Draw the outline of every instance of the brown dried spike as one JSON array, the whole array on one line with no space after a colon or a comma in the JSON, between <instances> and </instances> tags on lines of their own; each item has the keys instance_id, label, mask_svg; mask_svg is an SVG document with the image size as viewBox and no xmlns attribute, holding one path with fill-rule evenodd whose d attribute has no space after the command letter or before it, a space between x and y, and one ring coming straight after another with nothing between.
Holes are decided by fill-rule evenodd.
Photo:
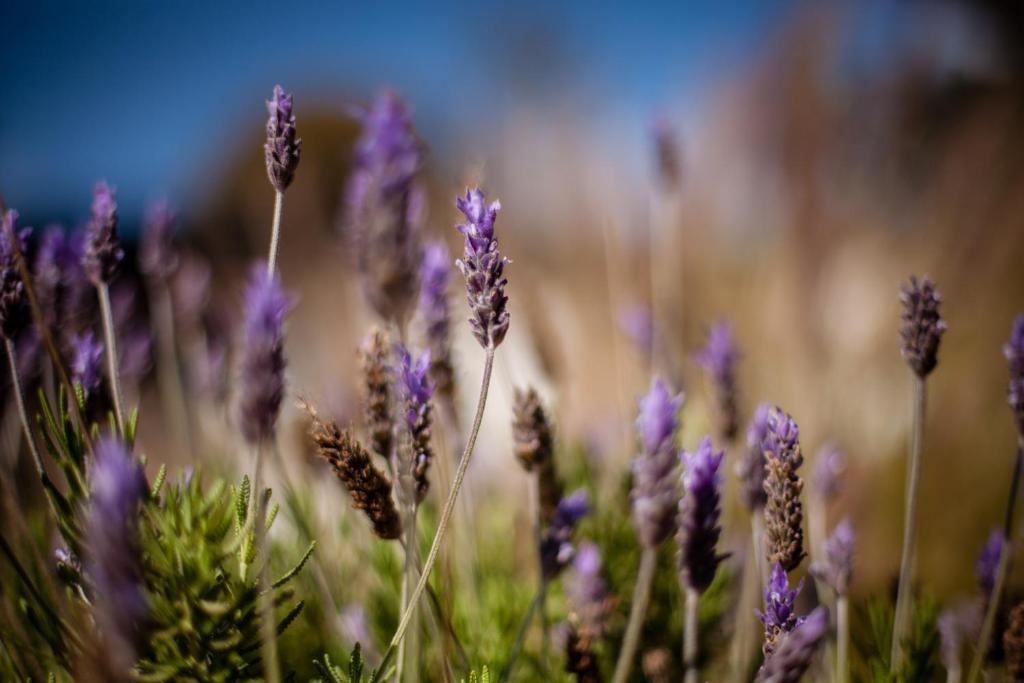
<instances>
[{"instance_id":1,"label":"brown dried spike","mask_svg":"<svg viewBox=\"0 0 1024 683\"><path fill-rule=\"evenodd\" d=\"M390 343L387 333L379 327L373 327L360 349L360 358L363 374L365 398L365 415L366 427L370 437L370 445L373 451L384 458L390 458L393 444L392 395L391 374L388 363Z\"/></svg>"},{"instance_id":2,"label":"brown dried spike","mask_svg":"<svg viewBox=\"0 0 1024 683\"><path fill-rule=\"evenodd\" d=\"M515 454L523 468L530 471L551 461L553 452L553 439L552 428L535 389L531 387L526 390L516 389L514 400L513 436Z\"/></svg>"},{"instance_id":3,"label":"brown dried spike","mask_svg":"<svg viewBox=\"0 0 1024 683\"><path fill-rule=\"evenodd\" d=\"M591 640L581 635L571 619L568 624L565 648L566 662L565 671L574 675L579 683L601 683L603 679L597 658L591 647Z\"/></svg>"},{"instance_id":4,"label":"brown dried spike","mask_svg":"<svg viewBox=\"0 0 1024 683\"><path fill-rule=\"evenodd\" d=\"M1005 653L1008 681L1024 681L1024 601L1013 607L1009 615L1007 628L1003 636L1003 645Z\"/></svg>"},{"instance_id":5,"label":"brown dried spike","mask_svg":"<svg viewBox=\"0 0 1024 683\"><path fill-rule=\"evenodd\" d=\"M354 508L363 511L370 521L376 535L383 539L398 539L401 535L401 522L391 494L392 486L386 475L373 465L370 454L347 432L341 432L336 423L324 423L311 408L312 425L310 433L317 446L318 454L330 463L333 470L350 494Z\"/></svg>"},{"instance_id":6,"label":"brown dried spike","mask_svg":"<svg viewBox=\"0 0 1024 683\"><path fill-rule=\"evenodd\" d=\"M804 481L795 473L802 461L799 444L784 457L777 457L771 451L765 450L766 472L764 487L767 498L764 512L766 529L766 551L770 563L780 563L787 572L797 568L805 555L803 545L803 512L800 498Z\"/></svg>"}]
</instances>

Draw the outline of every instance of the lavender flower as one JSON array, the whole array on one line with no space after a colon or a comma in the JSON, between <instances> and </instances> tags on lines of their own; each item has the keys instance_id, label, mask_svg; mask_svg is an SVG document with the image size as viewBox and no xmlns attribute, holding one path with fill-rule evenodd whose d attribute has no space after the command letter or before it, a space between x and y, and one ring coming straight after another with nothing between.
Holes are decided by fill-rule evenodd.
<instances>
[{"instance_id":1,"label":"lavender flower","mask_svg":"<svg viewBox=\"0 0 1024 683\"><path fill-rule=\"evenodd\" d=\"M87 247L88 236L87 231L78 231L67 236L62 247L57 252L56 262L61 272L61 283L57 300L57 329L63 334L65 346L75 333L80 333L92 327L95 317L98 302L92 282L83 264Z\"/></svg>"},{"instance_id":2,"label":"lavender flower","mask_svg":"<svg viewBox=\"0 0 1024 683\"><path fill-rule=\"evenodd\" d=\"M135 661L136 646L140 643L140 626L148 610L144 592L138 523L139 509L146 494L146 481L141 468L119 441L107 437L97 443L95 449L95 463L91 471L91 496L86 516L87 548L87 572L92 582L97 622L107 642L106 650L118 674L125 674Z\"/></svg>"},{"instance_id":3,"label":"lavender flower","mask_svg":"<svg viewBox=\"0 0 1024 683\"><path fill-rule=\"evenodd\" d=\"M261 263L253 267L245 302L244 325L244 343L241 354L241 401L239 413L241 429L246 439L253 444L271 436L274 432L284 393L284 380L285 360L283 352L283 322L290 305L276 275L269 275Z\"/></svg>"},{"instance_id":4,"label":"lavender flower","mask_svg":"<svg viewBox=\"0 0 1024 683\"><path fill-rule=\"evenodd\" d=\"M154 281L165 282L176 272L179 262L178 255L173 243L175 216L165 200L153 204L147 212L144 230L141 240L139 256L139 265L141 272Z\"/></svg>"},{"instance_id":5,"label":"lavender flower","mask_svg":"<svg viewBox=\"0 0 1024 683\"><path fill-rule=\"evenodd\" d=\"M654 328L653 319L649 307L640 303L635 303L620 309L618 317L619 326L633 344L645 355L651 353L654 340Z\"/></svg>"},{"instance_id":6,"label":"lavender flower","mask_svg":"<svg viewBox=\"0 0 1024 683\"><path fill-rule=\"evenodd\" d=\"M103 373L102 365L104 354L104 346L91 331L87 331L81 335L76 335L72 342L73 357L70 366L72 382L82 394L81 399L84 403L84 411L89 419L96 419L102 411L103 400L101 393Z\"/></svg>"},{"instance_id":7,"label":"lavender flower","mask_svg":"<svg viewBox=\"0 0 1024 683\"><path fill-rule=\"evenodd\" d=\"M1020 438L1024 440L1024 314L1020 314L1014 321L1008 343L1004 346L1003 351L1008 363L1009 375L1008 402L1013 413Z\"/></svg>"},{"instance_id":8,"label":"lavender flower","mask_svg":"<svg viewBox=\"0 0 1024 683\"><path fill-rule=\"evenodd\" d=\"M550 523L543 533L540 543L540 552L542 573L545 581L551 581L573 559L574 551L571 540L574 529L578 523L590 510L589 496L585 490L578 490L560 501Z\"/></svg>"},{"instance_id":9,"label":"lavender flower","mask_svg":"<svg viewBox=\"0 0 1024 683\"><path fill-rule=\"evenodd\" d=\"M542 524L549 524L563 495L563 486L555 471L553 458L554 446L554 429L535 389L531 387L526 390L516 388L514 394L513 414L513 434L514 452L521 466L528 472L536 472L538 491L540 519Z\"/></svg>"},{"instance_id":10,"label":"lavender flower","mask_svg":"<svg viewBox=\"0 0 1024 683\"><path fill-rule=\"evenodd\" d=\"M452 273L453 262L446 246L441 241L432 241L425 247L420 268L421 289L420 293L419 310L425 329L426 343L431 355L430 377L436 388L437 393L451 404L454 400L454 371L451 358L450 317L448 294Z\"/></svg>"},{"instance_id":11,"label":"lavender flower","mask_svg":"<svg viewBox=\"0 0 1024 683\"><path fill-rule=\"evenodd\" d=\"M719 564L725 556L718 554L716 547L721 533L720 520L720 476L718 471L725 451L714 452L710 436L704 436L696 451L684 453L685 471L683 478L683 497L679 504L678 534L680 569L683 579L688 587L700 593L704 592L713 580Z\"/></svg>"},{"instance_id":12,"label":"lavender flower","mask_svg":"<svg viewBox=\"0 0 1024 683\"><path fill-rule=\"evenodd\" d=\"M852 574L855 537L852 525L848 519L845 519L835 527L832 534L824 543L825 562L817 563L811 565L811 572L813 576L829 586L839 595L846 595Z\"/></svg>"},{"instance_id":13,"label":"lavender flower","mask_svg":"<svg viewBox=\"0 0 1024 683\"><path fill-rule=\"evenodd\" d=\"M829 622L828 610L824 607L819 607L814 610L793 630L783 636L774 652L767 657L757 677L758 683L798 683L806 672L826 636Z\"/></svg>"},{"instance_id":14,"label":"lavender flower","mask_svg":"<svg viewBox=\"0 0 1024 683\"><path fill-rule=\"evenodd\" d=\"M388 362L390 342L385 331L375 326L362 343L359 351L363 377L365 400L365 423L370 436L371 449L385 459L390 459L393 442L392 395L391 369Z\"/></svg>"},{"instance_id":15,"label":"lavender flower","mask_svg":"<svg viewBox=\"0 0 1024 683\"><path fill-rule=\"evenodd\" d=\"M740 460L736 463L735 472L740 481L740 494L744 504L750 512L755 513L764 507L767 497L764 489L765 467L765 459L762 444L767 433L770 408L768 404L762 403L757 406L747 430L747 441L746 448Z\"/></svg>"},{"instance_id":16,"label":"lavender flower","mask_svg":"<svg viewBox=\"0 0 1024 683\"><path fill-rule=\"evenodd\" d=\"M111 281L117 272L120 264L124 257L124 252L119 243L117 232L118 223L117 206L113 190L106 183L100 182L95 187L92 208L92 216L86 232L86 244L82 260L82 265L92 283L97 286Z\"/></svg>"},{"instance_id":17,"label":"lavender flower","mask_svg":"<svg viewBox=\"0 0 1024 683\"><path fill-rule=\"evenodd\" d=\"M655 379L648 394L640 400L640 411L636 423L641 443L641 452L633 461L632 511L638 534L643 545L650 548L657 547L674 531L674 515L678 497L677 481L675 477L677 458L674 442L679 423L677 415L683 403L683 395L672 397L666 385L660 379Z\"/></svg>"},{"instance_id":18,"label":"lavender flower","mask_svg":"<svg viewBox=\"0 0 1024 683\"><path fill-rule=\"evenodd\" d=\"M739 429L739 420L737 404L737 392L735 372L737 362L741 357L734 340L731 326L726 322L719 322L710 329L706 346L697 356L697 361L709 375L714 387L721 425L720 431L723 438L728 441L733 441Z\"/></svg>"},{"instance_id":19,"label":"lavender flower","mask_svg":"<svg viewBox=\"0 0 1024 683\"><path fill-rule=\"evenodd\" d=\"M293 110L293 96L284 92L280 85L275 85L271 101L265 102L269 116L266 128L267 138L265 145L265 158L268 177L277 192L283 193L291 183L300 159L301 140L296 137L296 120Z\"/></svg>"},{"instance_id":20,"label":"lavender flower","mask_svg":"<svg viewBox=\"0 0 1024 683\"><path fill-rule=\"evenodd\" d=\"M567 592L571 602L573 611L578 618L580 631L591 639L599 639L604 632L613 606L613 599L601 574L601 554L599 548L592 542L582 542L573 557L573 572L567 586Z\"/></svg>"},{"instance_id":21,"label":"lavender flower","mask_svg":"<svg viewBox=\"0 0 1024 683\"><path fill-rule=\"evenodd\" d=\"M63 279L61 258L62 252L66 249L64 232L58 227L52 226L46 229L39 243L33 269L33 281L38 301L46 324L51 327L57 324L60 298Z\"/></svg>"},{"instance_id":22,"label":"lavender flower","mask_svg":"<svg viewBox=\"0 0 1024 683\"><path fill-rule=\"evenodd\" d=\"M408 350L399 348L400 373L402 396L405 406L406 425L412 437L413 460L412 472L415 482L416 503L422 502L429 488L427 472L434 456L430 442L432 417L430 401L435 387L427 379L431 359L429 350L422 353L414 364Z\"/></svg>"},{"instance_id":23,"label":"lavender flower","mask_svg":"<svg viewBox=\"0 0 1024 683\"><path fill-rule=\"evenodd\" d=\"M768 428L762 445L766 460L766 475L763 488L767 496L765 511L767 556L770 562L779 562L788 572L796 568L804 557L802 524L803 510L800 498L804 483L796 472L803 461L799 441L799 429L793 418L777 407L770 411L767 424Z\"/></svg>"},{"instance_id":24,"label":"lavender flower","mask_svg":"<svg viewBox=\"0 0 1024 683\"><path fill-rule=\"evenodd\" d=\"M996 529L991 532L988 540L977 558L975 569L975 575L979 589L986 599L991 595L995 582L996 574L1003 550L1004 539L1001 530Z\"/></svg>"},{"instance_id":25,"label":"lavender flower","mask_svg":"<svg viewBox=\"0 0 1024 683\"><path fill-rule=\"evenodd\" d=\"M501 256L494 234L494 224L501 207L500 202L496 201L485 207L485 195L479 188L468 190L464 198L457 198L456 205L466 218L467 223L457 225L458 230L465 235L464 256L457 264L465 278L468 300L471 311L470 324L476 338L484 348L494 349L503 341L509 325L509 315L505 290L508 281L504 276L504 267L511 261Z\"/></svg>"},{"instance_id":26,"label":"lavender flower","mask_svg":"<svg viewBox=\"0 0 1024 683\"><path fill-rule=\"evenodd\" d=\"M30 229L18 230L17 225L18 215L16 211L9 210L2 215L0 230L0 331L7 340L13 340L26 326L30 319L24 287L18 267L14 248L16 239L19 250L23 253Z\"/></svg>"},{"instance_id":27,"label":"lavender flower","mask_svg":"<svg viewBox=\"0 0 1024 683\"><path fill-rule=\"evenodd\" d=\"M782 635L791 632L805 620L796 615L794 609L795 600L803 586L803 579L794 589L790 590L786 571L780 563L776 562L773 567L768 584L764 590L765 611L756 613L765 628L765 642L763 649L766 659L775 650Z\"/></svg>"},{"instance_id":28,"label":"lavender flower","mask_svg":"<svg viewBox=\"0 0 1024 683\"><path fill-rule=\"evenodd\" d=\"M385 91L362 116L363 133L355 145L355 165L348 186L349 215L358 267L369 303L382 318L401 322L405 320L416 299L421 250L417 229L424 197L414 181L421 164L421 146L414 133L407 111L397 96Z\"/></svg>"},{"instance_id":29,"label":"lavender flower","mask_svg":"<svg viewBox=\"0 0 1024 683\"><path fill-rule=\"evenodd\" d=\"M901 289L900 300L904 307L900 332L902 340L902 355L913 371L921 378L925 377L937 366L937 353L941 338L947 327L946 323L941 317L938 309L941 302L941 298L932 281L926 277L918 281L917 277L911 276L909 285Z\"/></svg>"},{"instance_id":30,"label":"lavender flower","mask_svg":"<svg viewBox=\"0 0 1024 683\"><path fill-rule=\"evenodd\" d=\"M819 500L826 502L835 497L839 490L840 479L845 467L845 458L842 452L833 445L829 444L820 449L815 458L812 476L813 492Z\"/></svg>"}]
</instances>

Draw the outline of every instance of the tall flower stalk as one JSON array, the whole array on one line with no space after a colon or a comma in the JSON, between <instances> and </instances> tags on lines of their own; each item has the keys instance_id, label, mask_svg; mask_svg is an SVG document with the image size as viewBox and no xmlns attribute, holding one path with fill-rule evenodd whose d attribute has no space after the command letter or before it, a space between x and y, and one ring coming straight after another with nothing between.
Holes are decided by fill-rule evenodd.
<instances>
[{"instance_id":1,"label":"tall flower stalk","mask_svg":"<svg viewBox=\"0 0 1024 683\"><path fill-rule=\"evenodd\" d=\"M1008 573L1013 539L1013 532L1017 514L1017 500L1024 461L1024 313L1015 319L1008 342L1004 346L1003 351L1008 363L1008 401L1017 430L1017 447L1003 527L1001 551L974 658L967 681L973 683L979 676L988 650L1000 601Z\"/></svg>"},{"instance_id":2,"label":"tall flower stalk","mask_svg":"<svg viewBox=\"0 0 1024 683\"><path fill-rule=\"evenodd\" d=\"M919 280L912 276L908 285L901 290L900 299L904 308L900 333L902 341L901 354L914 373L914 410L905 502L904 533L890 656L890 672L896 672L902 662L902 647L909 627L912 603L911 587L913 551L916 539L916 509L920 475L922 442L926 402L926 378L937 366L937 353L946 325L939 312L941 298L930 278Z\"/></svg>"},{"instance_id":3,"label":"tall flower stalk","mask_svg":"<svg viewBox=\"0 0 1024 683\"><path fill-rule=\"evenodd\" d=\"M845 519L837 525L832 534L823 544L822 553L823 559L811 565L811 573L819 581L830 588L836 595L837 648L835 676L834 680L838 683L846 683L849 679L849 602L848 591L852 574L855 537L852 524Z\"/></svg>"},{"instance_id":4,"label":"tall flower stalk","mask_svg":"<svg viewBox=\"0 0 1024 683\"><path fill-rule=\"evenodd\" d=\"M636 423L641 449L632 464L634 481L631 494L633 519L642 550L627 627L613 677L613 683L624 683L628 678L639 642L640 632L647 609L656 566L658 547L674 532L678 495L676 436L679 428L678 414L683 402L683 395L672 396L667 387L660 379L655 379L648 393L641 399Z\"/></svg>"},{"instance_id":5,"label":"tall flower stalk","mask_svg":"<svg viewBox=\"0 0 1024 683\"><path fill-rule=\"evenodd\" d=\"M484 192L477 188L456 200L456 206L465 216L467 222L456 227L465 237L463 258L456 262L466 281L467 297L471 314L469 320L472 331L485 352L483 374L473 423L455 474L451 489L443 507L436 532L420 576L382 660L379 670L384 671L394 651L403 639L419 600L425 589L442 543L478 437L490 384L495 351L502 342L509 327L510 317L507 307L505 265L510 262L501 255L494 233L494 224L502 205L496 201L486 206Z\"/></svg>"},{"instance_id":6,"label":"tall flower stalk","mask_svg":"<svg viewBox=\"0 0 1024 683\"><path fill-rule=\"evenodd\" d=\"M108 370L108 379L114 404L114 415L119 432L123 435L125 431L125 416L116 340L116 333L111 305L109 285L118 271L124 256L117 234L118 220L114 191L102 182L95 185L92 209L92 215L86 234L86 248L82 258L82 265L97 292L103 328Z\"/></svg>"},{"instance_id":7,"label":"tall flower stalk","mask_svg":"<svg viewBox=\"0 0 1024 683\"><path fill-rule=\"evenodd\" d=\"M272 95L272 99L266 102L268 117L266 128L265 159L268 178L275 191L275 195L270 244L267 263L267 272L272 275L276 269L280 238L284 193L292 181L300 159L301 141L296 135L296 120L293 110L293 96L284 92L280 85L275 85Z\"/></svg>"}]
</instances>

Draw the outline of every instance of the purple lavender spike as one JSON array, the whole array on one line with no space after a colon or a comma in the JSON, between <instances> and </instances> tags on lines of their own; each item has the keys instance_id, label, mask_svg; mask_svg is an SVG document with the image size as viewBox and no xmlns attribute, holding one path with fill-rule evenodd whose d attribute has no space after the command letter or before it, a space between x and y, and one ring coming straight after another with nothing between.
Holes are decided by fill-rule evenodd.
<instances>
[{"instance_id":1,"label":"purple lavender spike","mask_svg":"<svg viewBox=\"0 0 1024 683\"><path fill-rule=\"evenodd\" d=\"M0 227L0 331L6 339L13 340L27 326L30 319L24 287L15 257L13 240L17 240L19 250L24 253L26 242L32 229L18 229L17 225L18 215L16 211L9 210L3 214Z\"/></svg>"},{"instance_id":2,"label":"purple lavender spike","mask_svg":"<svg viewBox=\"0 0 1024 683\"><path fill-rule=\"evenodd\" d=\"M762 445L768 430L768 417L771 407L765 403L761 403L756 408L747 431L746 447L740 459L735 466L735 473L740 480L741 488L741 497L744 504L750 512L756 513L764 507L767 497L764 490L765 468L765 460Z\"/></svg>"},{"instance_id":3,"label":"purple lavender spike","mask_svg":"<svg viewBox=\"0 0 1024 683\"><path fill-rule=\"evenodd\" d=\"M697 356L697 361L709 375L714 387L721 423L721 434L724 439L731 442L735 437L739 429L738 403L736 380L736 365L741 356L734 340L731 326L726 322L718 322L710 329L706 346Z\"/></svg>"},{"instance_id":4,"label":"purple lavender spike","mask_svg":"<svg viewBox=\"0 0 1024 683\"><path fill-rule=\"evenodd\" d=\"M165 282L176 272L179 262L179 258L173 242L176 217L166 201L162 200L153 204L147 211L139 254L139 265L141 272L154 281Z\"/></svg>"},{"instance_id":5,"label":"purple lavender spike","mask_svg":"<svg viewBox=\"0 0 1024 683\"><path fill-rule=\"evenodd\" d=\"M296 137L296 118L293 112L293 96L284 92L280 85L275 85L271 100L266 102L268 120L266 128L267 138L265 145L265 158L268 177L277 192L283 193L291 183L300 160L301 140Z\"/></svg>"},{"instance_id":6,"label":"purple lavender spike","mask_svg":"<svg viewBox=\"0 0 1024 683\"><path fill-rule=\"evenodd\" d=\"M719 468L724 457L724 451L714 452L710 436L704 436L695 452L683 454L685 469L683 477L683 497L679 504L678 534L680 553L680 570L686 585L699 593L703 593L713 580L719 564L724 557L717 552L717 544L721 533L720 520L720 481Z\"/></svg>"},{"instance_id":7,"label":"purple lavender spike","mask_svg":"<svg viewBox=\"0 0 1024 683\"><path fill-rule=\"evenodd\" d=\"M508 298L505 292L507 280L504 276L504 268L511 261L501 256L494 234L494 225L501 206L499 200L485 206L485 194L478 188L467 190L465 197L457 198L456 205L468 222L456 226L465 237L464 254L457 264L466 281L467 295L471 312L470 325L479 343L485 348L494 349L503 341L508 329L510 316L507 307Z\"/></svg>"},{"instance_id":8,"label":"purple lavender spike","mask_svg":"<svg viewBox=\"0 0 1024 683\"><path fill-rule=\"evenodd\" d=\"M285 316L291 305L283 291L276 275L268 275L263 264L257 264L253 269L246 295L244 319L244 343L241 355L241 400L239 411L241 429L246 439L253 444L273 435L284 394L284 381L285 359L283 352L284 331L283 326Z\"/></svg>"},{"instance_id":9,"label":"purple lavender spike","mask_svg":"<svg viewBox=\"0 0 1024 683\"><path fill-rule=\"evenodd\" d=\"M429 350L423 352L415 362L407 350L399 346L399 368L400 394L405 406L406 424L411 435L412 455L412 471L416 488L416 503L422 502L429 488L427 473L433 458L433 452L430 441L432 420L431 401L435 386L428 380L428 373L431 366L431 358Z\"/></svg>"},{"instance_id":10,"label":"purple lavender spike","mask_svg":"<svg viewBox=\"0 0 1024 683\"><path fill-rule=\"evenodd\" d=\"M613 600L601 575L601 554L597 545L591 542L583 542L579 546L573 559L573 570L567 583L566 589L571 602L573 611L579 619L580 629L593 639L600 638L606 628Z\"/></svg>"},{"instance_id":11,"label":"purple lavender spike","mask_svg":"<svg viewBox=\"0 0 1024 683\"><path fill-rule=\"evenodd\" d=\"M828 631L829 619L828 610L824 607L819 607L814 610L797 626L790 632L782 636L776 649L765 661L757 677L758 683L798 683L810 666Z\"/></svg>"},{"instance_id":12,"label":"purple lavender spike","mask_svg":"<svg viewBox=\"0 0 1024 683\"><path fill-rule=\"evenodd\" d=\"M902 354L906 362L919 377L924 378L937 366L937 353L941 339L947 327L938 310L942 300L932 281L926 277L919 280L912 275L909 284L901 290L900 299L904 307L900 332L902 340Z\"/></svg>"},{"instance_id":13,"label":"purple lavender spike","mask_svg":"<svg viewBox=\"0 0 1024 683\"><path fill-rule=\"evenodd\" d=\"M986 598L991 595L995 582L998 567L1003 549L1003 532L999 529L993 529L985 545L977 558L975 569L975 575L979 589Z\"/></svg>"},{"instance_id":14,"label":"purple lavender spike","mask_svg":"<svg viewBox=\"0 0 1024 683\"><path fill-rule=\"evenodd\" d=\"M550 581L556 576L572 561L575 551L571 541L573 531L578 523L590 510L589 496L585 490L579 490L561 499L558 504L550 524L544 532L540 544L540 551L542 572L545 580Z\"/></svg>"},{"instance_id":15,"label":"purple lavender spike","mask_svg":"<svg viewBox=\"0 0 1024 683\"><path fill-rule=\"evenodd\" d=\"M832 534L824 543L825 562L811 564L811 572L814 577L828 585L839 595L846 595L852 575L855 536L852 525L847 518L837 525Z\"/></svg>"},{"instance_id":16,"label":"purple lavender spike","mask_svg":"<svg viewBox=\"0 0 1024 683\"><path fill-rule=\"evenodd\" d=\"M451 324L449 302L449 290L453 272L453 260L445 244L439 241L434 241L426 244L420 269L421 288L420 292L419 311L425 331L426 344L431 354L431 365L430 374L440 396L450 403L454 400L454 373L451 356Z\"/></svg>"},{"instance_id":17,"label":"purple lavender spike","mask_svg":"<svg viewBox=\"0 0 1024 683\"><path fill-rule=\"evenodd\" d=\"M80 388L84 398L86 416L93 420L97 419L102 410L104 402L102 392L104 346L90 330L73 338L72 343L73 356L70 364L71 378L74 385Z\"/></svg>"},{"instance_id":18,"label":"purple lavender spike","mask_svg":"<svg viewBox=\"0 0 1024 683\"><path fill-rule=\"evenodd\" d=\"M835 497L839 491L841 476L845 469L845 458L842 452L832 444L828 444L820 449L815 458L812 478L814 495L822 501L828 501Z\"/></svg>"},{"instance_id":19,"label":"purple lavender spike","mask_svg":"<svg viewBox=\"0 0 1024 683\"><path fill-rule=\"evenodd\" d=\"M46 324L51 327L57 324L63 276L61 258L62 251L66 249L64 232L60 227L50 226L44 232L37 249L33 270L33 277L36 293Z\"/></svg>"},{"instance_id":20,"label":"purple lavender spike","mask_svg":"<svg viewBox=\"0 0 1024 683\"><path fill-rule=\"evenodd\" d=\"M1014 321L1009 340L1002 350L1008 362L1009 377L1008 401L1016 423L1020 439L1024 440L1024 314L1020 314Z\"/></svg>"},{"instance_id":21,"label":"purple lavender spike","mask_svg":"<svg viewBox=\"0 0 1024 683\"><path fill-rule=\"evenodd\" d=\"M803 622L803 618L797 616L794 609L795 600L803 585L803 579L794 589L790 590L787 575L781 564L776 563L773 567L769 582L764 591L765 612L756 612L765 629L765 636L764 653L767 658L778 644L781 635L792 631Z\"/></svg>"},{"instance_id":22,"label":"purple lavender spike","mask_svg":"<svg viewBox=\"0 0 1024 683\"><path fill-rule=\"evenodd\" d=\"M100 182L95 187L92 208L92 216L86 232L86 244L82 260L83 267L94 285L109 283L116 274L124 257L124 252L119 243L117 232L118 223L117 208L114 192L106 183Z\"/></svg>"},{"instance_id":23,"label":"purple lavender spike","mask_svg":"<svg viewBox=\"0 0 1024 683\"><path fill-rule=\"evenodd\" d=\"M632 462L634 479L631 496L634 521L640 541L648 548L657 547L672 534L675 526L675 514L678 497L677 479L675 475L677 464L677 453L674 442L679 425L678 414L683 402L683 395L672 397L665 383L655 378L648 394L641 399L639 415L636 424L641 443L641 452Z\"/></svg>"}]
</instances>

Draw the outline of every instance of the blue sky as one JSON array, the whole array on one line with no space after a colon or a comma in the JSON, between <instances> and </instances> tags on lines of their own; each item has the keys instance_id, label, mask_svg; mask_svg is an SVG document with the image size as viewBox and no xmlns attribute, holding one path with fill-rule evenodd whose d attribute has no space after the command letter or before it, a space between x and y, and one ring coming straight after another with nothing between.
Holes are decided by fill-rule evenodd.
<instances>
[{"instance_id":1,"label":"blue sky","mask_svg":"<svg viewBox=\"0 0 1024 683\"><path fill-rule=\"evenodd\" d=\"M443 150L462 127L481 127L515 97L579 97L603 113L634 112L648 117L669 103L699 92L711 75L754 55L787 16L790 2L657 2L648 4L583 2L457 3L303 3L284 10L285 3L126 2L25 2L6 6L0 28L0 77L6 96L0 115L0 193L31 219L68 218L87 209L92 182L103 177L118 187L123 211L137 214L146 198L165 193L182 199L202 181L195 170L214 164L223 141L236 142L240 126L262 126L262 103L276 81L294 91L299 104L319 98L340 110L353 98L362 98L384 83L397 88L415 107L419 128L435 149Z\"/></svg>"}]
</instances>

